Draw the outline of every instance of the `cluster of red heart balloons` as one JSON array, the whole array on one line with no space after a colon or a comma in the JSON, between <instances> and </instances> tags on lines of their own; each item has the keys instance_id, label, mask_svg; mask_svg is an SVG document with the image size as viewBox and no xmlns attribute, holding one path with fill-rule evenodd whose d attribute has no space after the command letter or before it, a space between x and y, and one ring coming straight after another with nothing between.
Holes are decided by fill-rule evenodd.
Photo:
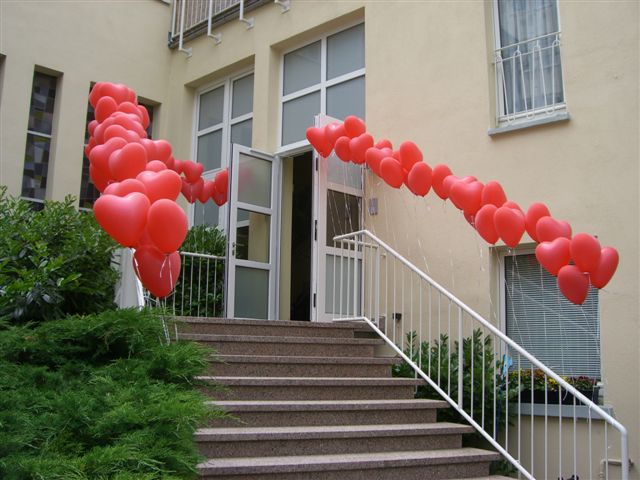
<instances>
[{"instance_id":1,"label":"cluster of red heart balloons","mask_svg":"<svg viewBox=\"0 0 640 480\"><path fill-rule=\"evenodd\" d=\"M90 139L85 151L90 161L90 178L102 195L95 202L93 210L98 223L121 246L134 248L134 270L145 287L159 299L171 294L179 277L181 266L180 256L177 251L183 242L188 231L188 223L185 211L175 202L181 191L189 202L214 200L219 206L227 201L228 171L219 172L214 181L204 181L201 177L203 166L189 160L181 161L173 158L171 145L165 140L154 141L147 138L146 129L149 124L149 116L145 107L137 103L136 93L124 85L98 81L90 92L89 100L95 111L95 119L88 124Z\"/></svg>"},{"instance_id":2,"label":"cluster of red heart balloons","mask_svg":"<svg viewBox=\"0 0 640 480\"><path fill-rule=\"evenodd\" d=\"M552 275L557 276L559 289L568 300L575 304L582 304L587 299L590 284L597 288L603 288L609 281L617 269L619 258L617 251L611 247L602 248L597 238L584 232L572 236L572 228L567 222L553 218L547 206L542 203L533 203L525 213L517 203L508 200L502 187L496 180L483 183L473 176L455 176L447 165L439 164L432 168L424 162L422 152L413 141L404 141L396 151L386 138L375 143L373 136L366 132L366 124L356 116L349 116L341 123L335 122L322 127L309 127L306 133L307 139L321 156L328 157L333 151L342 161L365 164L391 187L399 188L404 184L414 195L425 196L432 189L443 200L449 199L464 215L468 222L486 242L492 245L501 240L509 247L517 247L526 231L538 244L535 251L539 263Z\"/></svg>"}]
</instances>

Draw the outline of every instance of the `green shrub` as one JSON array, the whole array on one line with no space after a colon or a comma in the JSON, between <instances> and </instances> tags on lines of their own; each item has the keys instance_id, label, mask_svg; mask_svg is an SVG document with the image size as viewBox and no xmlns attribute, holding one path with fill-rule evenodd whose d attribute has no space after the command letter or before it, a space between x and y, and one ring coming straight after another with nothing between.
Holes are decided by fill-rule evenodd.
<instances>
[{"instance_id":1,"label":"green shrub","mask_svg":"<svg viewBox=\"0 0 640 480\"><path fill-rule=\"evenodd\" d=\"M69 314L90 314L114 307L114 289L118 274L111 266L112 253L117 246L97 224L92 214L75 210L73 198L69 197L63 202L46 202L43 210L35 212L27 201L6 196L6 187L0 187L0 322L37 322L59 318Z\"/></svg>"},{"instance_id":2,"label":"green shrub","mask_svg":"<svg viewBox=\"0 0 640 480\"><path fill-rule=\"evenodd\" d=\"M205 398L195 390L193 377L205 373L209 351L197 344L184 342L165 344L162 324L157 316L147 311L119 310L88 316L76 316L32 326L17 325L0 333L0 477L7 480L40 479L106 479L110 480L192 478L196 476L195 467L199 459L193 439L194 430L208 417L220 415L220 411L212 411L204 403Z\"/></svg>"}]
</instances>

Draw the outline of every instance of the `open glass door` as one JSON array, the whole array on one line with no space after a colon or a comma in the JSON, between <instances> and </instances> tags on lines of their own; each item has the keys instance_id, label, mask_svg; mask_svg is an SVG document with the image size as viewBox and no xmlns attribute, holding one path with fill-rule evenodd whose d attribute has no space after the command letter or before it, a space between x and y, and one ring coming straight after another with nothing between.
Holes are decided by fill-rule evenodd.
<instances>
[{"instance_id":1,"label":"open glass door","mask_svg":"<svg viewBox=\"0 0 640 480\"><path fill-rule=\"evenodd\" d=\"M333 318L359 315L361 302L360 283L362 264L362 252L342 249L332 241L335 236L357 231L362 228L363 179L362 166L343 162L333 153L327 158L319 157L315 151L316 159L314 213L317 230L314 239L314 272L312 285L314 298L313 321L329 321ZM316 126L322 126L338 120L322 115L316 118Z\"/></svg>"},{"instance_id":2,"label":"open glass door","mask_svg":"<svg viewBox=\"0 0 640 480\"><path fill-rule=\"evenodd\" d=\"M234 144L230 176L227 287L227 315L231 318L275 319L277 293L276 282L277 187L276 182L278 170L277 157L257 153L249 148Z\"/></svg>"}]
</instances>

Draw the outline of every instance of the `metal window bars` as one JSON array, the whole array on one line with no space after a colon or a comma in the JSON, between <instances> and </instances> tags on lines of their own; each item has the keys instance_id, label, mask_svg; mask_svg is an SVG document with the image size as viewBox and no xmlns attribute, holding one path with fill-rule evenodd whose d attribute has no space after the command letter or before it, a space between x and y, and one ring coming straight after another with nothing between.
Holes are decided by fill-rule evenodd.
<instances>
[{"instance_id":1,"label":"metal window bars","mask_svg":"<svg viewBox=\"0 0 640 480\"><path fill-rule=\"evenodd\" d=\"M561 53L561 32L555 32L498 48L494 52L496 84L497 90L497 124L511 123L520 120L529 120L543 116L551 116L566 108L563 83Z\"/></svg>"},{"instance_id":2,"label":"metal window bars","mask_svg":"<svg viewBox=\"0 0 640 480\"><path fill-rule=\"evenodd\" d=\"M361 231L334 237L337 254L333 262L333 293L328 293L327 312L331 309L333 321L366 321L407 364L412 375L424 379L426 383L418 392L424 396L443 397L463 420L471 424L486 442L503 455L523 478L629 478L629 459L626 428L593 401L445 289L369 231Z\"/></svg>"}]
</instances>

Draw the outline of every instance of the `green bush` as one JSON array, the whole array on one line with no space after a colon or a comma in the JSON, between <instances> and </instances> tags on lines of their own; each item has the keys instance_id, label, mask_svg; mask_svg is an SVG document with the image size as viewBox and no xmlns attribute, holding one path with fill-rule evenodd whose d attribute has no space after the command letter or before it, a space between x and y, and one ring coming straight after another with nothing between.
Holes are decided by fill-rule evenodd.
<instances>
[{"instance_id":1,"label":"green bush","mask_svg":"<svg viewBox=\"0 0 640 480\"><path fill-rule=\"evenodd\" d=\"M97 224L92 214L75 210L73 198L69 197L63 202L46 202L43 210L35 211L27 201L10 197L6 193L6 187L0 187L0 322L11 323L37 322L59 318L69 314L90 314L114 307L114 288L118 273L111 266L112 253L117 246Z\"/></svg>"},{"instance_id":2,"label":"green bush","mask_svg":"<svg viewBox=\"0 0 640 480\"><path fill-rule=\"evenodd\" d=\"M220 415L220 411L211 411L204 403L205 398L195 390L193 377L205 373L209 351L197 344L184 342L165 344L162 324L157 316L147 311L119 310L88 316L75 316L36 325L17 325L0 332L0 477L7 480L40 479L107 479L112 480L194 478L199 457L193 439L194 429L208 417Z\"/></svg>"},{"instance_id":3,"label":"green bush","mask_svg":"<svg viewBox=\"0 0 640 480\"><path fill-rule=\"evenodd\" d=\"M484 412L484 427L488 433L493 434L494 424L494 398L495 398L497 422L495 426L497 435L504 427L506 422L504 414L507 394L506 377L503 370L504 362L496 357L490 336L483 336L481 329L476 329L470 337L463 338L463 409L474 418L476 422L481 423ZM422 370L456 402L458 397L459 341L451 342L447 334L443 334L431 343L425 341L416 346L417 338L416 332L409 332L406 336L406 346L404 352L413 362L421 366ZM417 388L416 398L442 399L441 395L428 383ZM453 408L439 410L438 417L439 421L466 422ZM394 366L393 375L400 377L415 377L414 370L408 363L404 362ZM519 389L509 384L509 399L516 398ZM453 348L450 352L450 344Z\"/></svg>"}]
</instances>

